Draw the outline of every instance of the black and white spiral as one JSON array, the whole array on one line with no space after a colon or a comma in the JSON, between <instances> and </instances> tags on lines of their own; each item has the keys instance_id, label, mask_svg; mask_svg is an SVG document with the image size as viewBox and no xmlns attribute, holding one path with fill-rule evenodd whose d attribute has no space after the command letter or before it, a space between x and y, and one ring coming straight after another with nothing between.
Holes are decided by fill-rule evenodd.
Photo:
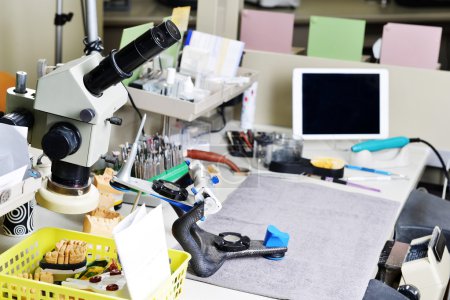
<instances>
[{"instance_id":1,"label":"black and white spiral","mask_svg":"<svg viewBox=\"0 0 450 300\"><path fill-rule=\"evenodd\" d=\"M5 215L4 221L2 226L4 231L6 235L15 236L20 236L28 234L34 231L34 223L33 219L34 207L35 205L33 200L29 202L22 205L10 212Z\"/></svg>"}]
</instances>

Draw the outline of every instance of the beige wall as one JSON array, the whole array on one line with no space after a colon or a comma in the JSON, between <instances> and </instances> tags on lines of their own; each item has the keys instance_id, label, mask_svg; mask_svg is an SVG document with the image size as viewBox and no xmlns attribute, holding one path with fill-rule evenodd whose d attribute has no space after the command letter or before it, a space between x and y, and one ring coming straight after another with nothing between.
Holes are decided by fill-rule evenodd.
<instances>
[{"instance_id":1,"label":"beige wall","mask_svg":"<svg viewBox=\"0 0 450 300\"><path fill-rule=\"evenodd\" d=\"M56 10L56 0L16 0L12 1L0 0L0 69L15 74L16 71L21 70L26 71L29 75L28 86L35 89L36 75L36 64L38 59L42 58L46 58L49 65L53 65L55 57L55 27L53 23ZM83 44L84 32L82 22L81 4L79 0L62 1L63 5L63 13L73 12L74 15L71 22L66 23L63 27L63 63L83 55ZM103 19L102 0L97 0L97 11L99 24L103 24ZM99 35L102 36L102 26L99 26Z\"/></svg>"},{"instance_id":2,"label":"beige wall","mask_svg":"<svg viewBox=\"0 0 450 300\"><path fill-rule=\"evenodd\" d=\"M37 59L46 58L49 65L53 65L55 58L55 27L53 23L56 7L56 0L16 0L12 1L0 0L0 70L4 70L13 74L20 69L28 73L28 87L35 89L37 77L36 71ZM73 12L74 15L71 22L66 23L63 27L63 63L82 56L84 47L83 43L84 33L82 22L81 4L79 0L64 0L63 5L63 13ZM139 123L139 118L130 105L126 105L118 111L116 115L123 118L122 126L113 126L110 142L110 150L118 150L118 145L127 142L133 142ZM161 132L162 124L161 116L154 114L148 114L146 125L146 133L152 133ZM97 17L99 24L103 24L103 1L97 0ZM103 26L99 25L97 30L102 38Z\"/></svg>"},{"instance_id":3,"label":"beige wall","mask_svg":"<svg viewBox=\"0 0 450 300\"><path fill-rule=\"evenodd\" d=\"M259 71L255 124L268 124L288 127L292 127L292 69L302 67L326 67L331 68L336 67L347 68L385 68L389 70L389 134L393 136L404 135L410 137L419 137L428 141L441 150L450 150L450 136L448 132L450 125L448 114L450 110L450 71L430 70L365 63L326 59L295 55L288 55L255 51L246 51L243 61L244 67Z\"/></svg>"}]
</instances>

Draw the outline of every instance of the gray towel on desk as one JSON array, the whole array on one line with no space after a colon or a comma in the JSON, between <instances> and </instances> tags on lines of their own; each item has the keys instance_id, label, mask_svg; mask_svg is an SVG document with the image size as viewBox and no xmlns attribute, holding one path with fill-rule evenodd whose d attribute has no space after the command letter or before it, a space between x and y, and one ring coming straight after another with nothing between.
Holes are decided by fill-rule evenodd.
<instances>
[{"instance_id":1,"label":"gray towel on desk","mask_svg":"<svg viewBox=\"0 0 450 300\"><path fill-rule=\"evenodd\" d=\"M285 299L346 299L362 299L369 280L373 277L380 252L388 235L392 232L399 203L375 197L342 191L310 183L289 182L271 177L251 176L227 198L222 209L218 214L210 216L201 227L214 234L227 231L239 232L253 239L263 240L267 226L271 224L290 234L289 250L282 261L273 261L262 258L241 258L227 261L214 275L208 278L200 278L188 273L188 278L197 280L219 286L269 297Z\"/></svg>"}]
</instances>

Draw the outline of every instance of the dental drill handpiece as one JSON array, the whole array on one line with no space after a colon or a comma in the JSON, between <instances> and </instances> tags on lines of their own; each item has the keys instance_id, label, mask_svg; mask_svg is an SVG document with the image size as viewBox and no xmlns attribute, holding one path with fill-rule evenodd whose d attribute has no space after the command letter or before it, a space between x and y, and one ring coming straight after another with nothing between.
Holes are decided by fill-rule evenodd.
<instances>
[{"instance_id":1,"label":"dental drill handpiece","mask_svg":"<svg viewBox=\"0 0 450 300\"><path fill-rule=\"evenodd\" d=\"M222 205L211 189L214 184L218 183L218 178L215 176L211 176L200 161L195 160L190 163L189 168L189 173L191 177L194 182L194 186L193 190L194 194L194 198L198 204L198 202L205 202L205 213L208 215L214 214L221 210Z\"/></svg>"}]
</instances>

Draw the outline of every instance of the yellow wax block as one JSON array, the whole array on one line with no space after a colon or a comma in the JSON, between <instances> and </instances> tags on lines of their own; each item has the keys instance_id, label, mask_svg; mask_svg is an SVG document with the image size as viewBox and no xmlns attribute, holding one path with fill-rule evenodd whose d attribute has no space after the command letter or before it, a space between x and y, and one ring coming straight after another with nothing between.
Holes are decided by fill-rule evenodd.
<instances>
[{"instance_id":1,"label":"yellow wax block","mask_svg":"<svg viewBox=\"0 0 450 300\"><path fill-rule=\"evenodd\" d=\"M110 181L113 177L114 171L110 168L106 168L104 174L102 175L95 175L94 178L94 184L101 193L109 193L115 195L121 195L124 193L110 186Z\"/></svg>"},{"instance_id":2,"label":"yellow wax block","mask_svg":"<svg viewBox=\"0 0 450 300\"><path fill-rule=\"evenodd\" d=\"M111 193L103 192L100 191L100 200L98 206L98 208L109 210L115 205L120 204L123 199L123 195L121 194L112 195Z\"/></svg>"},{"instance_id":3,"label":"yellow wax block","mask_svg":"<svg viewBox=\"0 0 450 300\"><path fill-rule=\"evenodd\" d=\"M108 218L97 216L85 215L83 223L83 232L92 234L97 235L113 238L113 234L112 233L115 226L122 220L121 216L113 218Z\"/></svg>"},{"instance_id":4,"label":"yellow wax block","mask_svg":"<svg viewBox=\"0 0 450 300\"><path fill-rule=\"evenodd\" d=\"M321 157L319 158L315 158L311 159L311 164L316 167L320 168L331 169L340 169L344 167L345 163L343 160L336 158L331 158Z\"/></svg>"}]
</instances>

